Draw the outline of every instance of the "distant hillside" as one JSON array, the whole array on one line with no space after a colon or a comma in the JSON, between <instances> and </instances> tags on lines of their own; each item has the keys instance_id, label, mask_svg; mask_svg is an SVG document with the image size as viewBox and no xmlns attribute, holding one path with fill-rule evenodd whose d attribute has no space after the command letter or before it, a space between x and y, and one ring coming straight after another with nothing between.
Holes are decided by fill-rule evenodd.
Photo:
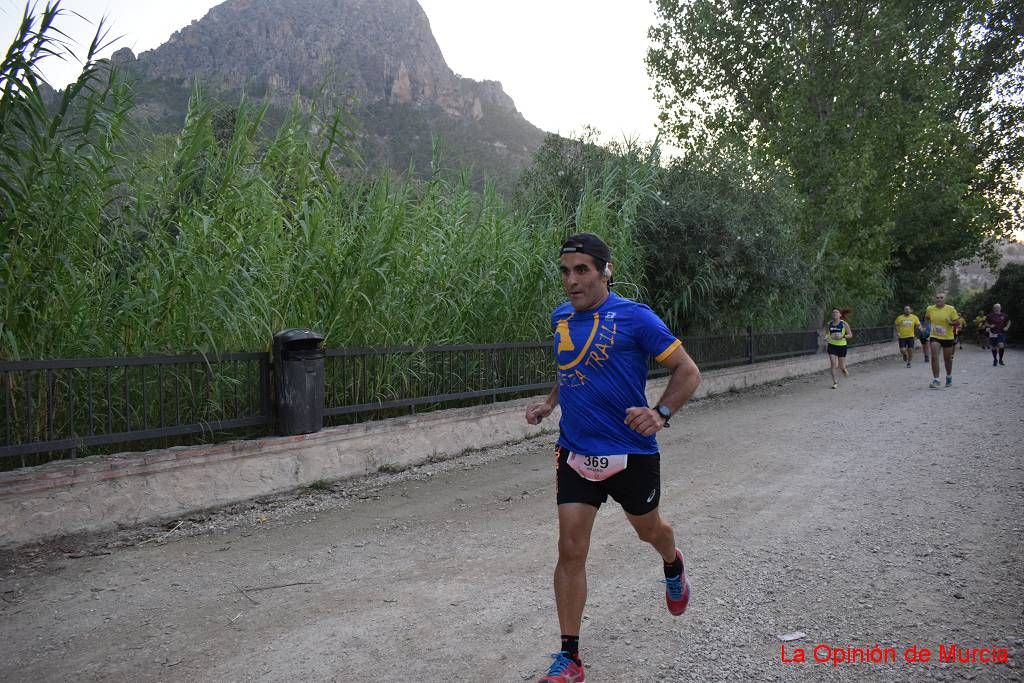
<instances>
[{"instance_id":1,"label":"distant hillside","mask_svg":"<svg viewBox=\"0 0 1024 683\"><path fill-rule=\"evenodd\" d=\"M955 267L956 274L959 279L959 286L965 289L975 290L986 289L995 283L998 273L998 268L993 272L983 261L976 260L964 264L960 264ZM1002 242L999 247L1001 255L999 269L1009 263L1024 263L1024 243L1016 242Z\"/></svg>"},{"instance_id":2,"label":"distant hillside","mask_svg":"<svg viewBox=\"0 0 1024 683\"><path fill-rule=\"evenodd\" d=\"M134 77L138 115L159 130L179 129L195 78L213 95L231 103L244 91L250 98L269 98L279 117L297 92L307 99L322 91L328 101L349 106L363 127L362 147L368 162L405 171L412 162L422 172L430 169L432 135L444 139L451 163L471 165L479 172L494 176L499 184L509 187L544 139L544 132L526 121L497 81L479 82L458 76L449 68L432 33L426 14L415 0L229 0L173 35L164 45L136 56L125 47L110 59Z\"/></svg>"}]
</instances>

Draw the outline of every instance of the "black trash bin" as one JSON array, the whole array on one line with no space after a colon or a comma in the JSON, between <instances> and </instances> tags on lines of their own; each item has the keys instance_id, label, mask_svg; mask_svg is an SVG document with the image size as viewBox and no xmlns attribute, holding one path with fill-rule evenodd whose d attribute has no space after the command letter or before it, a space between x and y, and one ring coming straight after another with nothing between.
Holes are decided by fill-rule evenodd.
<instances>
[{"instance_id":1,"label":"black trash bin","mask_svg":"<svg viewBox=\"0 0 1024 683\"><path fill-rule=\"evenodd\" d=\"M275 334L273 340L273 360L278 434L286 436L319 432L322 427L324 402L324 350L320 347L324 337L316 332L306 329L286 329Z\"/></svg>"}]
</instances>

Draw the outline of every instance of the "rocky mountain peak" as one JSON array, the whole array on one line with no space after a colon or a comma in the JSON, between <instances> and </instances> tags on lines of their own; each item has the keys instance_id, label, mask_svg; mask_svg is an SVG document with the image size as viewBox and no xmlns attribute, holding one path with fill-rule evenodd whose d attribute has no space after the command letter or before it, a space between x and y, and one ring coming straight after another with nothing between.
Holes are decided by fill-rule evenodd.
<instances>
[{"instance_id":1,"label":"rocky mountain peak","mask_svg":"<svg viewBox=\"0 0 1024 683\"><path fill-rule=\"evenodd\" d=\"M480 119L491 106L515 113L515 105L496 81L478 82L457 76L448 66L431 31L428 18L417 0L229 0L212 8L205 17L174 33L166 44L133 58L130 50L120 49L111 60L128 66L148 78L190 84L194 78L229 89L289 98L297 92L312 93L323 87L365 103L386 102L405 105L436 104L453 116Z\"/></svg>"},{"instance_id":2,"label":"rocky mountain peak","mask_svg":"<svg viewBox=\"0 0 1024 683\"><path fill-rule=\"evenodd\" d=\"M544 133L524 119L498 81L477 81L456 75L447 64L431 30L429 20L417 0L227 0L173 35L165 44L136 56L128 49L117 50L110 60L137 79L137 110L155 126L171 130L180 125L193 83L198 80L207 91L229 101L242 91L257 99L267 98L273 106L287 108L296 93L305 98L322 95L353 110L362 123L367 160L399 170L430 168L433 139L442 138L457 161L496 178L506 189L543 141Z\"/></svg>"}]
</instances>

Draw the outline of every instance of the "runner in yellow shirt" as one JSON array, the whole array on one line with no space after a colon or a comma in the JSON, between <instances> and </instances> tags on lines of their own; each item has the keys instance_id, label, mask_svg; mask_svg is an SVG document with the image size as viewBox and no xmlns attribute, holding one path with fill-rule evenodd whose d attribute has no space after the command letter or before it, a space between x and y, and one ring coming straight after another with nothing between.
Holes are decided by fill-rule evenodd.
<instances>
[{"instance_id":1,"label":"runner in yellow shirt","mask_svg":"<svg viewBox=\"0 0 1024 683\"><path fill-rule=\"evenodd\" d=\"M939 378L940 370L938 361L940 350L943 357L946 374L945 386L952 386L952 371L956 329L960 326L960 315L953 306L945 303L945 293L938 293L935 298L935 305L928 306L925 315L925 319L930 322L931 328L930 338L931 350L931 360L933 379L929 388L940 388L941 384Z\"/></svg>"},{"instance_id":2,"label":"runner in yellow shirt","mask_svg":"<svg viewBox=\"0 0 1024 683\"><path fill-rule=\"evenodd\" d=\"M974 321L978 344L982 350L986 350L988 347L988 334L986 326L986 316L983 310L979 315L975 317Z\"/></svg>"},{"instance_id":3,"label":"runner in yellow shirt","mask_svg":"<svg viewBox=\"0 0 1024 683\"><path fill-rule=\"evenodd\" d=\"M966 329L967 321L961 314L957 320L958 324L954 330L954 338L955 342L954 351L954 355L957 348L962 349L962 334Z\"/></svg>"},{"instance_id":4,"label":"runner in yellow shirt","mask_svg":"<svg viewBox=\"0 0 1024 683\"><path fill-rule=\"evenodd\" d=\"M894 323L898 339L899 348L907 368L911 367L915 339L920 329L920 320L917 316L913 314L910 306L906 305L903 310L903 314L897 317Z\"/></svg>"}]
</instances>

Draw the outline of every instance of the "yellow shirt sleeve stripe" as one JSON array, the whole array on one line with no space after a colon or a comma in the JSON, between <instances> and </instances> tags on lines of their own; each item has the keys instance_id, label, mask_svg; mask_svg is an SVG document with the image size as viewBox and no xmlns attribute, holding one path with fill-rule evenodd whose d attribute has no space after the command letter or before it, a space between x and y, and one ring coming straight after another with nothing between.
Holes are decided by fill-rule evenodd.
<instances>
[{"instance_id":1,"label":"yellow shirt sleeve stripe","mask_svg":"<svg viewBox=\"0 0 1024 683\"><path fill-rule=\"evenodd\" d=\"M682 342L677 338L669 347L656 357L657 362L661 363L671 355L674 351L682 346Z\"/></svg>"}]
</instances>

